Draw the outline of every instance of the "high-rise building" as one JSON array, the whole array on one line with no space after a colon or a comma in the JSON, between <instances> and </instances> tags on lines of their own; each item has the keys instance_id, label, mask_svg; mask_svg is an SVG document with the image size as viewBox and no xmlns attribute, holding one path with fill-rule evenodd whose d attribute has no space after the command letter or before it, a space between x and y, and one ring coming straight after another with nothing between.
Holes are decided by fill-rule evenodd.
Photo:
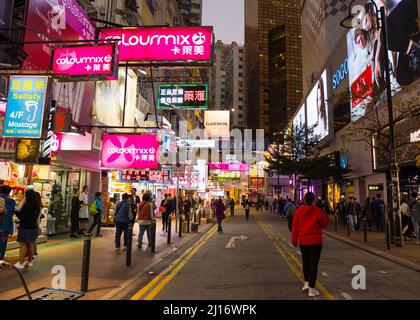
<instances>
[{"instance_id":1,"label":"high-rise building","mask_svg":"<svg viewBox=\"0 0 420 320\"><path fill-rule=\"evenodd\" d=\"M184 20L184 24L187 26L200 26L202 23L202 0L177 0L178 6L180 10L180 12Z\"/></svg>"},{"instance_id":2,"label":"high-rise building","mask_svg":"<svg viewBox=\"0 0 420 320\"><path fill-rule=\"evenodd\" d=\"M226 110L226 104L225 100L226 96L226 79L225 60L228 54L229 46L225 44L220 40L216 42L214 48L214 52L213 65L210 76L210 109L219 110Z\"/></svg>"},{"instance_id":3,"label":"high-rise building","mask_svg":"<svg viewBox=\"0 0 420 320\"><path fill-rule=\"evenodd\" d=\"M246 113L245 90L245 75L244 52L244 46L241 46L234 42L230 45L224 64L226 77L225 82L225 105L227 109L231 110L231 118L232 126L236 128L246 128Z\"/></svg>"},{"instance_id":4,"label":"high-rise building","mask_svg":"<svg viewBox=\"0 0 420 320\"><path fill-rule=\"evenodd\" d=\"M301 19L300 0L245 0L245 47L246 75L248 126L255 129L264 129L266 134L268 140L272 134L283 127L285 127L302 100L302 58ZM277 68L276 64L283 63L282 68ZM276 72L270 71L272 66L276 67ZM271 55L269 49L271 47Z\"/></svg>"}]
</instances>

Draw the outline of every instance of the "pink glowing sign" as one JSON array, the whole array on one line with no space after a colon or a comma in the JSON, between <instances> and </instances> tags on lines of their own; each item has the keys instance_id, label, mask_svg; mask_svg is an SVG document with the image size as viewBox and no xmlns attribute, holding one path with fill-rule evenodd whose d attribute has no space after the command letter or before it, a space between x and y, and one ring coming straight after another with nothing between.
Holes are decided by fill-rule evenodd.
<instances>
[{"instance_id":1,"label":"pink glowing sign","mask_svg":"<svg viewBox=\"0 0 420 320\"><path fill-rule=\"evenodd\" d=\"M51 150L53 154L57 154L60 151L88 151L92 150L92 145L93 137L91 133L85 132L84 135L74 135L66 133L53 133L51 139Z\"/></svg>"},{"instance_id":2,"label":"pink glowing sign","mask_svg":"<svg viewBox=\"0 0 420 320\"><path fill-rule=\"evenodd\" d=\"M126 29L116 28L106 28L102 29L99 36L100 40L118 40L119 52L120 61L127 62L145 63L154 61L163 62L182 62L186 63L193 62L208 62L212 61L213 27L167 27L145 28L139 27Z\"/></svg>"},{"instance_id":3,"label":"pink glowing sign","mask_svg":"<svg viewBox=\"0 0 420 320\"><path fill-rule=\"evenodd\" d=\"M69 46L55 49L53 55L52 66L53 74L61 76L109 76L113 75L116 68L115 57L115 45L98 45L96 46Z\"/></svg>"},{"instance_id":4,"label":"pink glowing sign","mask_svg":"<svg viewBox=\"0 0 420 320\"><path fill-rule=\"evenodd\" d=\"M116 169L158 169L158 151L159 145L157 135L144 135L114 134L112 135L103 135L103 141L101 161L103 168Z\"/></svg>"},{"instance_id":5,"label":"pink glowing sign","mask_svg":"<svg viewBox=\"0 0 420 320\"><path fill-rule=\"evenodd\" d=\"M238 163L211 163L208 167L212 170L232 171L246 172L249 168L249 166L248 164Z\"/></svg>"}]
</instances>

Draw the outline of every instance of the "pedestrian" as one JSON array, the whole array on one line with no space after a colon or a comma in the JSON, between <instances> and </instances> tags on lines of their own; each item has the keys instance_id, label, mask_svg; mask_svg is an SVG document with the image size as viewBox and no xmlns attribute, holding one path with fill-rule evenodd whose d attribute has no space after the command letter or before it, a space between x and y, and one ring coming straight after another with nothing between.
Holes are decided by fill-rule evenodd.
<instances>
[{"instance_id":1,"label":"pedestrian","mask_svg":"<svg viewBox=\"0 0 420 320\"><path fill-rule=\"evenodd\" d=\"M73 238L78 238L79 230L79 213L81 205L81 203L79 199L79 189L75 188L74 190L73 188L73 195L71 205L71 233L70 237Z\"/></svg>"},{"instance_id":2,"label":"pedestrian","mask_svg":"<svg viewBox=\"0 0 420 320\"><path fill-rule=\"evenodd\" d=\"M402 231L405 241L409 241L413 240L413 234L414 228L411 228L412 224L413 223L410 223L411 218L410 215L410 208L409 208L407 199L402 199L402 201L400 207L400 211L402 227Z\"/></svg>"},{"instance_id":3,"label":"pedestrian","mask_svg":"<svg viewBox=\"0 0 420 320\"><path fill-rule=\"evenodd\" d=\"M101 192L97 192L94 196L93 202L89 209L90 214L92 214L93 218L93 222L88 231L88 234L91 235L94 228L97 227L95 237L100 237L104 236L100 233L101 229L102 219L103 210L101 198Z\"/></svg>"},{"instance_id":4,"label":"pedestrian","mask_svg":"<svg viewBox=\"0 0 420 320\"><path fill-rule=\"evenodd\" d=\"M186 203L187 202L183 200L185 199L181 196L179 197L178 206L178 212L179 214L183 214L184 207Z\"/></svg>"},{"instance_id":5,"label":"pedestrian","mask_svg":"<svg viewBox=\"0 0 420 320\"><path fill-rule=\"evenodd\" d=\"M360 205L356 202L356 198L355 197L351 197L349 203L347 207L346 214L347 216L350 229L351 232L355 232L358 221L358 217L360 214Z\"/></svg>"},{"instance_id":6,"label":"pedestrian","mask_svg":"<svg viewBox=\"0 0 420 320\"><path fill-rule=\"evenodd\" d=\"M278 212L278 199L276 198L274 198L273 203L273 207L274 213Z\"/></svg>"},{"instance_id":7,"label":"pedestrian","mask_svg":"<svg viewBox=\"0 0 420 320\"><path fill-rule=\"evenodd\" d=\"M12 190L10 186L5 185L1 185L0 188L0 261L3 261L4 259L7 247L8 235L12 236L14 231L14 225L13 218L16 202L12 199L9 196ZM1 272L1 265L0 270Z\"/></svg>"},{"instance_id":8,"label":"pedestrian","mask_svg":"<svg viewBox=\"0 0 420 320\"><path fill-rule=\"evenodd\" d=\"M233 198L230 198L229 205L230 209L230 213L232 217L234 216L235 204L235 202Z\"/></svg>"},{"instance_id":9,"label":"pedestrian","mask_svg":"<svg viewBox=\"0 0 420 320\"><path fill-rule=\"evenodd\" d=\"M246 220L249 220L249 217L251 205L249 200L247 198L244 202L244 206L246 215Z\"/></svg>"},{"instance_id":10,"label":"pedestrian","mask_svg":"<svg viewBox=\"0 0 420 320\"><path fill-rule=\"evenodd\" d=\"M328 227L328 220L325 212L315 206L315 195L310 192L305 195L305 204L297 209L294 215L292 229L292 243L294 247L300 246L303 262L304 286L302 290L308 293L309 297L314 297L319 296L319 292L315 289L320 258L322 249L323 239L322 230Z\"/></svg>"},{"instance_id":11,"label":"pedestrian","mask_svg":"<svg viewBox=\"0 0 420 320\"><path fill-rule=\"evenodd\" d=\"M215 207L215 214L217 219L218 227L218 231L221 235L223 233L222 222L226 217L225 215L226 207L223 203L223 201L224 200L220 199L216 202Z\"/></svg>"},{"instance_id":12,"label":"pedestrian","mask_svg":"<svg viewBox=\"0 0 420 320\"><path fill-rule=\"evenodd\" d=\"M346 224L346 219L347 203L345 199L341 199L337 206L337 209L339 217L340 220L344 227Z\"/></svg>"},{"instance_id":13,"label":"pedestrian","mask_svg":"<svg viewBox=\"0 0 420 320\"><path fill-rule=\"evenodd\" d=\"M288 222L288 226L290 233L292 230L292 223L294 214L297 209L295 204L294 204L290 198L289 198L285 206L284 210L286 213L287 218Z\"/></svg>"},{"instance_id":14,"label":"pedestrian","mask_svg":"<svg viewBox=\"0 0 420 320\"><path fill-rule=\"evenodd\" d=\"M184 212L186 220L186 221L190 221L187 219L189 219L191 212L192 209L193 211L193 204L191 196L188 196L188 197L185 202L184 207Z\"/></svg>"},{"instance_id":15,"label":"pedestrian","mask_svg":"<svg viewBox=\"0 0 420 320\"><path fill-rule=\"evenodd\" d=\"M128 199L131 197L126 193L122 195L122 200L117 204L114 218L114 222L116 227L115 242L115 248L118 250L121 246L121 236L123 233L124 241L124 249L128 248L127 247L128 241L128 231L129 225L133 219L132 206Z\"/></svg>"},{"instance_id":16,"label":"pedestrian","mask_svg":"<svg viewBox=\"0 0 420 320\"><path fill-rule=\"evenodd\" d=\"M15 268L22 269L26 266L32 267L34 258L34 243L38 235L38 221L41 211L41 207L35 191L31 189L25 191L25 197L16 211L16 215L19 220L19 226L17 240L20 245L19 257L18 261L15 265ZM25 264L25 258L29 258Z\"/></svg>"},{"instance_id":17,"label":"pedestrian","mask_svg":"<svg viewBox=\"0 0 420 320\"><path fill-rule=\"evenodd\" d=\"M46 218L45 217L45 216L41 211L37 221L37 228L38 232L37 233L37 237L34 242L34 253L33 257L36 258L38 257L38 253L37 238L42 234L42 230L40 227L42 219ZM35 192L35 193L37 204L41 209L43 206L41 196L39 192Z\"/></svg>"},{"instance_id":18,"label":"pedestrian","mask_svg":"<svg viewBox=\"0 0 420 320\"><path fill-rule=\"evenodd\" d=\"M371 231L373 216L372 202L369 196L367 198L363 206L362 213L363 213L363 217L365 218L367 223L368 231Z\"/></svg>"},{"instance_id":19,"label":"pedestrian","mask_svg":"<svg viewBox=\"0 0 420 320\"><path fill-rule=\"evenodd\" d=\"M161 207L164 207L166 211L162 212L162 231L168 232L169 217L172 212L173 212L171 195L169 194L165 194L163 201L162 199Z\"/></svg>"},{"instance_id":20,"label":"pedestrian","mask_svg":"<svg viewBox=\"0 0 420 320\"><path fill-rule=\"evenodd\" d=\"M81 234L87 233L86 232L86 227L89 222L89 217L88 190L88 186L84 186L82 190L82 192L79 197L80 205L79 216L80 230Z\"/></svg>"},{"instance_id":21,"label":"pedestrian","mask_svg":"<svg viewBox=\"0 0 420 320\"><path fill-rule=\"evenodd\" d=\"M286 216L285 215L284 209L285 203L284 199L283 198L282 196L279 201L279 212L282 217Z\"/></svg>"},{"instance_id":22,"label":"pedestrian","mask_svg":"<svg viewBox=\"0 0 420 320\"><path fill-rule=\"evenodd\" d=\"M420 202L417 200L418 194L417 192L413 192L410 196L411 198L408 204L410 211L410 215L412 222L414 226L414 229L418 243L420 240Z\"/></svg>"},{"instance_id":23,"label":"pedestrian","mask_svg":"<svg viewBox=\"0 0 420 320\"><path fill-rule=\"evenodd\" d=\"M142 201L138 207L137 217L139 225L138 248L141 249L143 244L143 238L146 231L148 242L148 246L151 247L152 245L152 225L153 221L156 221L155 211L154 210L151 196L148 192L143 195Z\"/></svg>"},{"instance_id":24,"label":"pedestrian","mask_svg":"<svg viewBox=\"0 0 420 320\"><path fill-rule=\"evenodd\" d=\"M137 190L136 188L132 188L130 192L130 197L132 201L131 203L133 211L133 212L137 212L138 206L141 201L139 196L137 194Z\"/></svg>"},{"instance_id":25,"label":"pedestrian","mask_svg":"<svg viewBox=\"0 0 420 320\"><path fill-rule=\"evenodd\" d=\"M381 199L381 195L377 193L376 199L373 201L372 206L373 214L375 218L377 231L383 232L385 227L385 202Z\"/></svg>"}]
</instances>

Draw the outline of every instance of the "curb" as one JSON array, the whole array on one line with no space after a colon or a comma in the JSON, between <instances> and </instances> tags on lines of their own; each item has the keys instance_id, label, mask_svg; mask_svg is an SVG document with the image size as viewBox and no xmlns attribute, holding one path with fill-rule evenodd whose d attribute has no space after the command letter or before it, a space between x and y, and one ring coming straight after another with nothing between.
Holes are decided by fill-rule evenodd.
<instances>
[{"instance_id":1,"label":"curb","mask_svg":"<svg viewBox=\"0 0 420 320\"><path fill-rule=\"evenodd\" d=\"M98 299L99 301L106 300L111 300L134 283L139 279L145 275L146 275L147 271L155 267L165 259L185 245L189 243L201 235L207 233L213 226L212 224L208 224L199 232L194 234L192 238L188 240L175 250L176 251L169 250L170 248L166 249L159 254L163 255L159 259L146 268L149 268L144 272L134 276L130 278L121 284L116 288L106 294ZM164 252L167 251L167 253Z\"/></svg>"},{"instance_id":2,"label":"curb","mask_svg":"<svg viewBox=\"0 0 420 320\"><path fill-rule=\"evenodd\" d=\"M409 261L392 255L380 250L371 248L371 247L362 244L352 240L350 240L327 231L323 232L328 236L342 242L350 245L357 248L369 253L373 254L386 260L390 261L399 265L420 273L420 265L413 263Z\"/></svg>"}]
</instances>

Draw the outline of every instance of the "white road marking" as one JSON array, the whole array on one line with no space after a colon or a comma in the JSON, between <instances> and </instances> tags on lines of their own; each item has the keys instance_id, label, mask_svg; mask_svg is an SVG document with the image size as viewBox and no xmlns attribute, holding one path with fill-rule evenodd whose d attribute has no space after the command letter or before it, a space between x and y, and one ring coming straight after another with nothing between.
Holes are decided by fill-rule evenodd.
<instances>
[{"instance_id":1,"label":"white road marking","mask_svg":"<svg viewBox=\"0 0 420 320\"><path fill-rule=\"evenodd\" d=\"M244 240L248 239L248 237L241 235L243 236L237 237L232 237L228 243L227 244L225 248L229 248L231 249L236 247L235 242L235 240Z\"/></svg>"},{"instance_id":2,"label":"white road marking","mask_svg":"<svg viewBox=\"0 0 420 320\"><path fill-rule=\"evenodd\" d=\"M340 294L345 298L343 299L350 300L354 300L353 297L348 294L344 292Z\"/></svg>"},{"instance_id":3,"label":"white road marking","mask_svg":"<svg viewBox=\"0 0 420 320\"><path fill-rule=\"evenodd\" d=\"M388 274L388 273L384 271L380 271L381 274Z\"/></svg>"}]
</instances>

